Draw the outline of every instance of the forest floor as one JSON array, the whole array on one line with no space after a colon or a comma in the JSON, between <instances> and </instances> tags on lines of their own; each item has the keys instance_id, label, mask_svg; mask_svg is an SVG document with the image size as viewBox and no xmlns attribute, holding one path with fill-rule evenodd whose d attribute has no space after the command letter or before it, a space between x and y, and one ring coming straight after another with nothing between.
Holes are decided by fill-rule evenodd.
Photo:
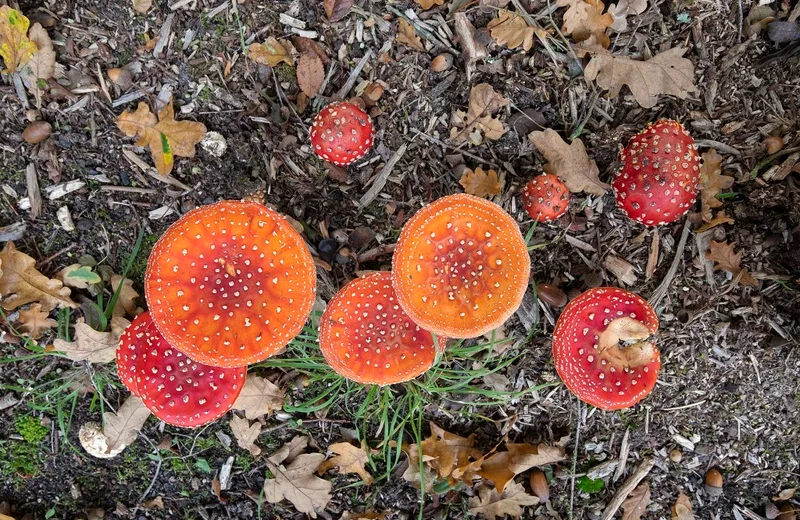
<instances>
[{"instance_id":1,"label":"forest floor","mask_svg":"<svg viewBox=\"0 0 800 520\"><path fill-rule=\"evenodd\" d=\"M758 25L757 9L771 9L779 21L799 14L790 1L647 0L644 11L628 16L625 30L608 30L612 53L641 60L673 47L686 46L697 89L681 98L661 95L653 108L643 108L626 87L613 99L581 74L591 57L578 58L568 46L578 39L562 32L565 9L541 0L463 2L447 0L426 10L411 0L357 0L348 15L332 23L318 0L156 0L147 13L137 13L128 0L17 0L8 3L47 28L58 56L56 75L27 111L9 80L0 85L0 230L49 277L76 263L121 274L140 234L144 237L128 275L140 294L148 253L159 236L184 211L222 199L239 199L265 186L267 204L298 222L317 262L322 303L361 271L390 269L391 256L370 250L394 243L404 222L427 202L464 190L458 182L465 167L497 170L505 186L493 199L517 219L524 235L533 224L518 202L522 187L546 162L526 135L544 127L581 139L605 182L612 180L620 148L644 125L664 116L683 122L704 153L713 148L722 158L722 171L736 180L717 197L730 222L703 231L701 214L690 213L685 246L677 251L686 221L649 229L624 217L609 190L606 195L574 194L567 217L535 227L531 269L535 282L558 286L570 297L597 285L623 286L647 298L668 277L667 291L657 304L662 369L654 392L637 407L608 413L582 404L558 381L549 338L560 309L528 295L522 309L495 335L509 340L489 356L508 361L499 372L478 382L496 395L514 395L498 405L480 406L481 396L434 395L424 408L425 418L487 451L503 440L564 446L567 459L547 467L550 501L523 508L523 518L598 518L642 461L653 459L645 518L677 518L671 509L681 492L688 496L696 518L776 518L776 507L800 509L789 490L800 485L800 171L794 167L800 148L800 43L775 43ZM16 518L305 518L287 501L266 503L260 493L269 473L264 459L295 436L305 435L319 453L364 431L373 448L383 439L376 420L361 428L354 423L353 404L335 401L323 409L305 414L290 408L260 417L259 457L231 442L229 416L198 430L173 429L151 417L130 447L112 459L89 457L77 440L81 424L101 420L105 407L117 408L128 395L110 366L78 362L31 349L8 328L19 316L14 310L3 327L0 377L0 512ZM349 169L330 168L312 154L307 137L311 120L323 103L336 97L361 59L369 54L346 99L378 82L383 96L368 102L376 130L374 151ZM114 119L143 101L154 108L172 94L177 119L198 121L221 135L228 147L220 157L204 143L193 158L176 157L170 185L152 174L150 153L120 131ZM396 469L379 461L380 477L367 487L358 476L330 471L321 478L333 481L333 498L316 514L323 518L414 518L420 513L419 491L404 478L405 455ZM315 40L324 55L325 84L316 99L302 99L293 65L264 66L245 56L244 46L269 38L289 39L299 33ZM510 102L495 114L508 130L499 139L460 143L451 137L452 113L467 110L471 88L485 82ZM528 51L499 44L486 28L501 8L526 11L545 36ZM480 488L462 485L439 486L424 499L425 518L463 518L472 509ZM305 388L298 370L262 367L258 372L285 390L287 405L314 402L315 385ZM712 241L731 244L756 284L751 287L705 258ZM451 10L456 7L476 29L473 44L486 48L486 57L469 64ZM75 321L89 313L94 298L86 290L72 289L78 309L51 312L51 319ZM400 147L407 147L374 200L358 203ZM34 145L22 140L23 130L36 117L52 124L48 140ZM45 199L37 217L19 204L30 192L30 164ZM397 38L401 14L422 34L417 47ZM711 467L723 474L721 494L706 490L703 479ZM46 188L80 180L79 188L51 200ZM115 85L106 72L124 66L131 84ZM441 53L453 57L452 66L433 72L431 61ZM338 253L326 254L320 242L331 237L342 238ZM763 141L780 136L783 146L770 156ZM75 228L63 225L56 212L66 206ZM42 348L54 343L55 327L36 341ZM231 478L219 491L220 469L227 465ZM517 479L530 492L526 473Z\"/></svg>"}]
</instances>

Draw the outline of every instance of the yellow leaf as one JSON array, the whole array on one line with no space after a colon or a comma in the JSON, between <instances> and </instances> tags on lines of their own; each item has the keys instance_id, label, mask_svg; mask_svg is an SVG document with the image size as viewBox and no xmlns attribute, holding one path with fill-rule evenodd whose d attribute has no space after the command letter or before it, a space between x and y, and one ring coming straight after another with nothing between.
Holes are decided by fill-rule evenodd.
<instances>
[{"instance_id":1,"label":"yellow leaf","mask_svg":"<svg viewBox=\"0 0 800 520\"><path fill-rule=\"evenodd\" d=\"M468 194L480 197L493 196L499 195L502 191L504 183L498 179L497 171L493 170L485 171L479 167L474 170L466 169L463 174L459 182Z\"/></svg>"},{"instance_id":2,"label":"yellow leaf","mask_svg":"<svg viewBox=\"0 0 800 520\"><path fill-rule=\"evenodd\" d=\"M337 455L319 465L317 472L321 475L335 466L340 474L355 473L361 477L365 485L371 485L374 480L371 474L366 470L365 465L369 460L369 455L363 448L355 446L346 442L329 445L328 449Z\"/></svg>"},{"instance_id":3,"label":"yellow leaf","mask_svg":"<svg viewBox=\"0 0 800 520\"><path fill-rule=\"evenodd\" d=\"M684 100L690 92L696 92L694 81L694 67L691 61L682 57L687 48L676 47L659 54L646 61L636 61L624 56L616 56L605 53L596 53L585 69L584 73L587 80L594 80L601 89L607 90L610 98L617 97L623 85L628 85L638 104L645 108L651 108L657 104L660 95L672 95Z\"/></svg>"},{"instance_id":4,"label":"yellow leaf","mask_svg":"<svg viewBox=\"0 0 800 520\"><path fill-rule=\"evenodd\" d=\"M507 515L514 519L519 519L522 514L522 507L539 504L539 498L531 495L526 492L522 484L510 481L503 493L498 493L494 488L487 486L480 486L477 490L477 496L469 499L470 511L477 515L481 515L490 520L494 520L498 518L503 518Z\"/></svg>"},{"instance_id":5,"label":"yellow leaf","mask_svg":"<svg viewBox=\"0 0 800 520\"><path fill-rule=\"evenodd\" d=\"M564 16L563 32L572 36L576 42L586 40L594 34L604 48L609 48L610 40L605 32L614 22L613 16L605 11L605 4L600 0L558 0L557 7L569 6Z\"/></svg>"},{"instance_id":6,"label":"yellow leaf","mask_svg":"<svg viewBox=\"0 0 800 520\"><path fill-rule=\"evenodd\" d=\"M249 46L247 50L247 57L259 63L273 67L278 66L282 61L290 66L294 64L294 48L290 42L285 40L280 41L273 37L268 37L264 43L254 43Z\"/></svg>"},{"instance_id":7,"label":"yellow leaf","mask_svg":"<svg viewBox=\"0 0 800 520\"><path fill-rule=\"evenodd\" d=\"M506 133L505 125L498 119L494 118L492 114L509 104L509 100L495 91L491 85L484 83L475 86L471 89L468 112L456 111L453 116L455 127L451 129L451 140L456 143L467 141L477 145L481 143L483 139L498 140Z\"/></svg>"},{"instance_id":8,"label":"yellow leaf","mask_svg":"<svg viewBox=\"0 0 800 520\"><path fill-rule=\"evenodd\" d=\"M262 428L261 424L257 421L251 424L246 418L242 418L233 414L230 423L231 430L237 443L240 447L249 451L253 457L257 457L262 451L260 447L255 444L261 432Z\"/></svg>"},{"instance_id":9,"label":"yellow leaf","mask_svg":"<svg viewBox=\"0 0 800 520\"><path fill-rule=\"evenodd\" d=\"M609 189L609 185L599 180L599 169L594 161L590 159L580 139L576 139L569 145L551 128L544 131L533 131L528 137L544 156L549 163L545 166L546 172L556 174L566 185L570 192L576 193L583 191L597 195L602 195Z\"/></svg>"},{"instance_id":10,"label":"yellow leaf","mask_svg":"<svg viewBox=\"0 0 800 520\"><path fill-rule=\"evenodd\" d=\"M73 341L69 343L59 338L54 341L53 349L64 353L70 359L74 361L86 361L99 364L113 362L116 358L116 351L119 345L120 337L124 331L131 323L122 317L114 317L110 323L110 330L106 332L97 331L85 323L80 322L75 325Z\"/></svg>"},{"instance_id":11,"label":"yellow leaf","mask_svg":"<svg viewBox=\"0 0 800 520\"><path fill-rule=\"evenodd\" d=\"M0 55L3 59L6 69L2 72L9 73L14 73L34 55L37 49L35 44L28 39L27 34L30 22L21 12L3 5L0 9Z\"/></svg>"},{"instance_id":12,"label":"yellow leaf","mask_svg":"<svg viewBox=\"0 0 800 520\"><path fill-rule=\"evenodd\" d=\"M730 176L722 175L722 158L713 148L702 155L703 163L700 169L701 197L701 215L704 221L710 224L712 220L712 209L720 207L724 203L715 197L724 189L730 188L734 183L734 178Z\"/></svg>"},{"instance_id":13,"label":"yellow leaf","mask_svg":"<svg viewBox=\"0 0 800 520\"><path fill-rule=\"evenodd\" d=\"M646 511L646 509L650 502L651 497L649 483L643 483L636 487L625 500L621 505L623 512L621 516L622 520L640 520Z\"/></svg>"},{"instance_id":14,"label":"yellow leaf","mask_svg":"<svg viewBox=\"0 0 800 520\"><path fill-rule=\"evenodd\" d=\"M529 51L532 47L534 42L534 38L537 33L542 37L546 37L546 31L529 26L523 17L516 13L506 10L501 10L498 17L490 21L487 26L491 31L491 35L499 45L504 45L511 49L522 47L525 51Z\"/></svg>"},{"instance_id":15,"label":"yellow leaf","mask_svg":"<svg viewBox=\"0 0 800 520\"><path fill-rule=\"evenodd\" d=\"M22 332L29 337L33 339L37 339L41 337L44 332L58 326L58 321L48 318L48 313L43 311L41 304L35 303L27 310L23 310L19 311L18 325Z\"/></svg>"},{"instance_id":16,"label":"yellow leaf","mask_svg":"<svg viewBox=\"0 0 800 520\"><path fill-rule=\"evenodd\" d=\"M157 120L145 102L140 102L136 111L125 110L116 120L117 125L124 134L130 137L139 136L138 146L149 146L157 171L166 176L173 170L174 156L191 157L195 156L195 147L205 136L206 128L202 123L189 121L174 121L174 110L171 102L159 112Z\"/></svg>"},{"instance_id":17,"label":"yellow leaf","mask_svg":"<svg viewBox=\"0 0 800 520\"><path fill-rule=\"evenodd\" d=\"M420 5L423 10L427 10L431 8L436 5L442 5L444 2L444 0L413 0L419 5Z\"/></svg>"},{"instance_id":18,"label":"yellow leaf","mask_svg":"<svg viewBox=\"0 0 800 520\"><path fill-rule=\"evenodd\" d=\"M479 475L493 482L497 491L501 494L508 484L513 481L514 476L536 466L541 466L551 464L562 460L566 457L563 448L544 444L534 445L522 443L510 443L506 445L507 451L494 453L483 462Z\"/></svg>"},{"instance_id":19,"label":"yellow leaf","mask_svg":"<svg viewBox=\"0 0 800 520\"><path fill-rule=\"evenodd\" d=\"M247 419L254 420L264 415L268 415L273 412L282 409L284 402L284 392L277 386L272 383L268 380L259 376L248 376L239 396L232 406L233 409L245 411L245 415Z\"/></svg>"},{"instance_id":20,"label":"yellow leaf","mask_svg":"<svg viewBox=\"0 0 800 520\"><path fill-rule=\"evenodd\" d=\"M0 267L2 267L2 274L0 278L0 294L4 298L2 306L7 310L12 310L27 303L38 302L42 304L42 311L48 312L57 307L67 307L74 308L79 306L70 299L70 289L66 287L58 280L50 279L39 272L35 269L35 260L29 256L17 250L12 242L8 242L0 254Z\"/></svg>"},{"instance_id":21,"label":"yellow leaf","mask_svg":"<svg viewBox=\"0 0 800 520\"><path fill-rule=\"evenodd\" d=\"M415 28L404 19L400 17L398 31L396 38L397 41L417 50L425 52L425 48L421 40L416 34Z\"/></svg>"},{"instance_id":22,"label":"yellow leaf","mask_svg":"<svg viewBox=\"0 0 800 520\"><path fill-rule=\"evenodd\" d=\"M715 262L714 271L723 270L730 273L736 278L738 278L741 284L751 286L758 286L757 282L745 269L741 267L741 253L735 253L734 250L735 243L729 244L725 242L720 242L712 241L710 245L710 250L705 254L706 259Z\"/></svg>"}]
</instances>

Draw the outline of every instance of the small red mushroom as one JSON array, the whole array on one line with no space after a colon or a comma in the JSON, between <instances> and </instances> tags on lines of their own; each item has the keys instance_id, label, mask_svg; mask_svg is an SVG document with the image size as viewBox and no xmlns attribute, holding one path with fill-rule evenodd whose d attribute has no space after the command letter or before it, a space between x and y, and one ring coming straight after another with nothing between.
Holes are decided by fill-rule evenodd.
<instances>
[{"instance_id":1,"label":"small red mushroom","mask_svg":"<svg viewBox=\"0 0 800 520\"><path fill-rule=\"evenodd\" d=\"M338 373L347 378L363 384L387 385L411 380L428 370L434 362L436 353L433 335L414 323L399 305L393 288L391 272L379 272L349 282L330 301L320 321L319 336L320 348L329 365ZM438 338L442 345L446 338Z\"/></svg>"},{"instance_id":2,"label":"small red mushroom","mask_svg":"<svg viewBox=\"0 0 800 520\"><path fill-rule=\"evenodd\" d=\"M695 202L698 193L700 157L696 150L694 139L686 132L681 124L672 120L663 119L647 127L631 139L627 147L620 152L622 167L612 183L618 205L627 216L649 226L661 225L673 222L685 215Z\"/></svg>"},{"instance_id":3,"label":"small red mushroom","mask_svg":"<svg viewBox=\"0 0 800 520\"><path fill-rule=\"evenodd\" d=\"M314 119L310 132L310 139L313 150L321 158L338 166L347 166L367 154L373 143L374 129L369 115L354 104L349 102L334 102L324 107Z\"/></svg>"},{"instance_id":4,"label":"small red mushroom","mask_svg":"<svg viewBox=\"0 0 800 520\"><path fill-rule=\"evenodd\" d=\"M655 385L660 365L660 355L654 344L647 339L658 331L658 318L646 300L635 294L619 288L599 287L585 292L570 302L557 321L553 334L553 351L556 369L567 388L580 399L603 410L613 410L631 407L650 393Z\"/></svg>"},{"instance_id":5,"label":"small red mushroom","mask_svg":"<svg viewBox=\"0 0 800 520\"><path fill-rule=\"evenodd\" d=\"M529 216L538 222L549 222L563 215L568 209L570 193L567 187L555 174L544 174L535 177L527 183L522 192L522 203Z\"/></svg>"},{"instance_id":6,"label":"small red mushroom","mask_svg":"<svg viewBox=\"0 0 800 520\"><path fill-rule=\"evenodd\" d=\"M122 336L117 355L118 362L124 360L119 372L122 380L134 394L139 396L150 411L160 419L171 425L183 427L196 427L212 422L226 413L232 406L244 386L247 367L233 368L224 368L209 366L192 360L170 345L161 334L153 322L149 312L145 312L137 317Z\"/></svg>"}]
</instances>

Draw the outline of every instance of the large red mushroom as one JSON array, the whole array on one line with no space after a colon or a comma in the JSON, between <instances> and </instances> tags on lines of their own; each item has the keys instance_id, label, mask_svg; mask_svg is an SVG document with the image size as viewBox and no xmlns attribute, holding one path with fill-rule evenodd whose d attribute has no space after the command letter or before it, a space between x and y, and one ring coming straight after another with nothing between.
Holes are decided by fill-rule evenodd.
<instances>
[{"instance_id":1,"label":"large red mushroom","mask_svg":"<svg viewBox=\"0 0 800 520\"><path fill-rule=\"evenodd\" d=\"M655 386L660 365L659 351L649 338L658 331L658 318L646 300L635 294L619 288L599 287L585 292L570 302L558 318L553 334L553 351L556 369L567 388L580 399L603 410L613 410L631 407L649 394Z\"/></svg>"},{"instance_id":2,"label":"large red mushroom","mask_svg":"<svg viewBox=\"0 0 800 520\"><path fill-rule=\"evenodd\" d=\"M225 414L232 406L244 386L247 367L229 368L209 366L190 359L168 343L153 322L149 311L139 315L122 335L117 355L120 377L132 392L140 397L149 410L160 419L171 425L191 428L210 423Z\"/></svg>"},{"instance_id":3,"label":"large red mushroom","mask_svg":"<svg viewBox=\"0 0 800 520\"><path fill-rule=\"evenodd\" d=\"M310 131L310 139L313 150L321 158L338 166L347 166L367 154L373 144L374 132L372 122L368 114L356 105L349 102L335 102L326 106L318 113L313 122Z\"/></svg>"},{"instance_id":4,"label":"large red mushroom","mask_svg":"<svg viewBox=\"0 0 800 520\"><path fill-rule=\"evenodd\" d=\"M390 272L378 272L349 282L332 298L320 321L319 336L320 348L327 361L335 371L347 378L363 384L387 385L407 381L416 377L428 370L437 356L433 335L413 322L397 302ZM439 342L444 342L446 338L439 338Z\"/></svg>"},{"instance_id":5,"label":"large red mushroom","mask_svg":"<svg viewBox=\"0 0 800 520\"><path fill-rule=\"evenodd\" d=\"M151 253L145 277L145 292L153 320L169 343L193 359L211 365L225 367L243 366L260 361L278 352L299 333L310 314L315 297L316 273L312 257L302 238L282 215L259 203L240 201L223 201L190 211L173 224L157 242Z\"/></svg>"}]
</instances>

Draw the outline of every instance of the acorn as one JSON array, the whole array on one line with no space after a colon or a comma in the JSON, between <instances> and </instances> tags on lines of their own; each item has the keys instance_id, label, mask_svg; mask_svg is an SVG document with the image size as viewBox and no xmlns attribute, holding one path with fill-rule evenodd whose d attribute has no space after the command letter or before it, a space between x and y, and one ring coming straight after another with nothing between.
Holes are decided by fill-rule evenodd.
<instances>
[{"instance_id":1,"label":"acorn","mask_svg":"<svg viewBox=\"0 0 800 520\"><path fill-rule=\"evenodd\" d=\"M530 487L534 495L538 497L541 503L547 502L549 499L549 485L546 476L543 471L535 467L530 474Z\"/></svg>"},{"instance_id":2,"label":"acorn","mask_svg":"<svg viewBox=\"0 0 800 520\"><path fill-rule=\"evenodd\" d=\"M538 298L552 307L560 308L566 305L568 301L567 296L561 289L553 285L540 283L536 286Z\"/></svg>"},{"instance_id":3,"label":"acorn","mask_svg":"<svg viewBox=\"0 0 800 520\"><path fill-rule=\"evenodd\" d=\"M682 452L677 448L673 448L669 453L669 458L672 462L679 463L681 462L682 458Z\"/></svg>"},{"instance_id":4,"label":"acorn","mask_svg":"<svg viewBox=\"0 0 800 520\"><path fill-rule=\"evenodd\" d=\"M35 121L27 126L22 133L23 139L28 143L33 144L37 144L42 142L48 138L52 132L52 127L47 121Z\"/></svg>"},{"instance_id":5,"label":"acorn","mask_svg":"<svg viewBox=\"0 0 800 520\"><path fill-rule=\"evenodd\" d=\"M446 70L450 68L453 64L454 60L452 55L448 53L444 53L435 57L432 61L431 66L431 70L435 72L441 72Z\"/></svg>"},{"instance_id":6,"label":"acorn","mask_svg":"<svg viewBox=\"0 0 800 520\"><path fill-rule=\"evenodd\" d=\"M131 73L125 68L112 68L107 71L108 78L122 89L125 90L131 87L133 83L133 79Z\"/></svg>"},{"instance_id":7,"label":"acorn","mask_svg":"<svg viewBox=\"0 0 800 520\"><path fill-rule=\"evenodd\" d=\"M777 136L769 136L762 141L762 144L765 148L768 154L773 154L778 152L784 147L785 143L781 137Z\"/></svg>"},{"instance_id":8,"label":"acorn","mask_svg":"<svg viewBox=\"0 0 800 520\"><path fill-rule=\"evenodd\" d=\"M712 497L719 497L722 493L723 481L723 477L719 470L715 468L710 468L705 475L705 482L704 487L707 494Z\"/></svg>"}]
</instances>

